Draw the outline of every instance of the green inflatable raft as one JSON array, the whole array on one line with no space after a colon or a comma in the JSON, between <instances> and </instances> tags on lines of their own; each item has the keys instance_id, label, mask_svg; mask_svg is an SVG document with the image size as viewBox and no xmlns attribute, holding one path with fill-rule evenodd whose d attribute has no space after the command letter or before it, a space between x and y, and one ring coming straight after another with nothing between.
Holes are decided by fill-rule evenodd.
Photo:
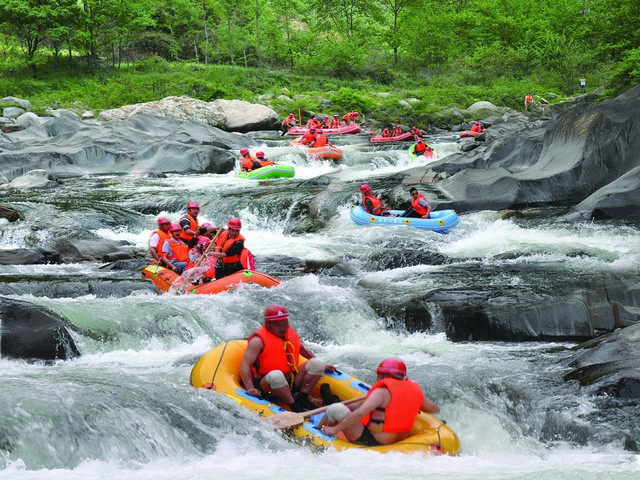
<instances>
[{"instance_id":1,"label":"green inflatable raft","mask_svg":"<svg viewBox=\"0 0 640 480\"><path fill-rule=\"evenodd\" d=\"M240 178L261 180L265 179L280 178L290 178L295 176L295 172L293 166L278 164L273 164L248 172L237 172L237 176Z\"/></svg>"}]
</instances>

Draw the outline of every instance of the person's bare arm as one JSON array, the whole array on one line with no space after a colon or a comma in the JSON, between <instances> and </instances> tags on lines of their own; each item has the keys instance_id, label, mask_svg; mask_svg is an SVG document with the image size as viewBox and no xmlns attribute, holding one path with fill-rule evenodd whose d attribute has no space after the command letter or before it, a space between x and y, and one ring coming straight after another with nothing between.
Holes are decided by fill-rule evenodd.
<instances>
[{"instance_id":1,"label":"person's bare arm","mask_svg":"<svg viewBox=\"0 0 640 480\"><path fill-rule=\"evenodd\" d=\"M420 409L425 412L428 413L438 413L440 412L440 408L431 400L428 397L424 396L423 402Z\"/></svg>"},{"instance_id":2,"label":"person's bare arm","mask_svg":"<svg viewBox=\"0 0 640 480\"><path fill-rule=\"evenodd\" d=\"M251 365L253 365L257 359L264 346L263 341L255 335L249 342L241 363L241 378L248 394L254 396L260 396L260 391L254 387L251 369Z\"/></svg>"},{"instance_id":3,"label":"person's bare arm","mask_svg":"<svg viewBox=\"0 0 640 480\"><path fill-rule=\"evenodd\" d=\"M346 415L344 419L334 426L324 426L324 432L329 435L333 435L358 422L369 413L382 405L387 395L390 395L388 390L380 388L373 391L369 397L357 408Z\"/></svg>"}]
</instances>

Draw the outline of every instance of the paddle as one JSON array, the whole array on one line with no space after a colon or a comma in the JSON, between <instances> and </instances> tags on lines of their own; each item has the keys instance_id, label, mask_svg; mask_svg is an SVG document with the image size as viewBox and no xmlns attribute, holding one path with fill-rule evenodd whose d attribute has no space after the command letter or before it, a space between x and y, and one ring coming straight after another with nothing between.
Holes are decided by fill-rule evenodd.
<instances>
[{"instance_id":1,"label":"paddle","mask_svg":"<svg viewBox=\"0 0 640 480\"><path fill-rule=\"evenodd\" d=\"M279 429L283 429L293 427L302 424L308 418L318 413L325 412L330 405L327 405L322 407L304 412L283 412L269 417L265 420ZM360 396L341 402L345 405L357 402L365 399L365 396Z\"/></svg>"},{"instance_id":2,"label":"paddle","mask_svg":"<svg viewBox=\"0 0 640 480\"><path fill-rule=\"evenodd\" d=\"M204 260L207 256L211 248L215 245L215 241L223 230L223 227L219 227L217 233L207 247L194 266L190 271L200 266L200 265ZM177 295L183 294L186 289L189 282L190 275L187 275L183 283L174 293Z\"/></svg>"}]
</instances>

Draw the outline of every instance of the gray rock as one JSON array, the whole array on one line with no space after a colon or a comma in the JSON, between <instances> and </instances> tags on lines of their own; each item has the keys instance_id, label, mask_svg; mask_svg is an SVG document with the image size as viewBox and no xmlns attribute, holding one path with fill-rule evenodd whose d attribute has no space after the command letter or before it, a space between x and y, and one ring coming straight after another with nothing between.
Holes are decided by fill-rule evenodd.
<instances>
[{"instance_id":1,"label":"gray rock","mask_svg":"<svg viewBox=\"0 0 640 480\"><path fill-rule=\"evenodd\" d=\"M23 217L22 214L17 210L10 206L11 205L0 204L0 218L6 219L10 222L14 222L24 218Z\"/></svg>"},{"instance_id":2,"label":"gray rock","mask_svg":"<svg viewBox=\"0 0 640 480\"><path fill-rule=\"evenodd\" d=\"M26 110L18 107L8 107L3 109L3 117L10 118L16 118L26 112Z\"/></svg>"},{"instance_id":3,"label":"gray rock","mask_svg":"<svg viewBox=\"0 0 640 480\"><path fill-rule=\"evenodd\" d=\"M280 128L280 119L275 111L263 105L255 104L240 100L224 100L218 99L212 103L220 108L224 113L226 120L223 128L227 131L242 132L246 132L256 130L267 130Z\"/></svg>"},{"instance_id":4,"label":"gray rock","mask_svg":"<svg viewBox=\"0 0 640 480\"><path fill-rule=\"evenodd\" d=\"M88 111L84 111L81 116L82 119L91 119L95 118L95 114L91 111L87 110Z\"/></svg>"},{"instance_id":5,"label":"gray rock","mask_svg":"<svg viewBox=\"0 0 640 480\"><path fill-rule=\"evenodd\" d=\"M16 119L15 123L24 129L28 128L32 126L41 126L42 121L37 115L31 112L26 112L21 115Z\"/></svg>"},{"instance_id":6,"label":"gray rock","mask_svg":"<svg viewBox=\"0 0 640 480\"><path fill-rule=\"evenodd\" d=\"M413 108L410 103L405 100L399 100L398 103L398 105L404 108L413 110Z\"/></svg>"},{"instance_id":7,"label":"gray rock","mask_svg":"<svg viewBox=\"0 0 640 480\"><path fill-rule=\"evenodd\" d=\"M484 101L478 101L473 104L467 108L468 112L475 113L482 110L497 111L498 111L498 107L491 103L492 102Z\"/></svg>"},{"instance_id":8,"label":"gray rock","mask_svg":"<svg viewBox=\"0 0 640 480\"><path fill-rule=\"evenodd\" d=\"M0 333L0 352L2 357L9 358L49 360L64 360L78 357L80 354L68 330L71 326L67 320L45 308L21 301L0 297L0 322L2 326Z\"/></svg>"},{"instance_id":9,"label":"gray rock","mask_svg":"<svg viewBox=\"0 0 640 480\"><path fill-rule=\"evenodd\" d=\"M7 97L5 97L0 99L0 105L15 104L26 110L30 110L32 106L31 102L27 100L21 99L11 96Z\"/></svg>"},{"instance_id":10,"label":"gray rock","mask_svg":"<svg viewBox=\"0 0 640 480\"><path fill-rule=\"evenodd\" d=\"M22 190L37 189L47 189L56 188L61 186L61 182L48 171L43 169L35 169L37 170L32 170L13 180L9 183L9 187Z\"/></svg>"},{"instance_id":11,"label":"gray rock","mask_svg":"<svg viewBox=\"0 0 640 480\"><path fill-rule=\"evenodd\" d=\"M293 100L289 97L285 95L280 95L276 98L279 100L283 101L292 102Z\"/></svg>"}]
</instances>

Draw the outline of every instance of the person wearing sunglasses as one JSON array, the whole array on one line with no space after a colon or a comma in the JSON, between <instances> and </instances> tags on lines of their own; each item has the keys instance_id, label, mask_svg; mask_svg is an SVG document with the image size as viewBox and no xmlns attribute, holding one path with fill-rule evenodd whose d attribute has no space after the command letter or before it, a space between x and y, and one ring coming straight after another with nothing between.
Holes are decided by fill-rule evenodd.
<instances>
[{"instance_id":1,"label":"person wearing sunglasses","mask_svg":"<svg viewBox=\"0 0 640 480\"><path fill-rule=\"evenodd\" d=\"M241 365L241 378L249 395L257 397L264 396L277 397L287 404L292 411L299 412L312 409L323 404L321 399L308 395L326 371L335 371L335 367L327 364L321 359L317 357L302 343L298 334L289 324L289 312L283 305L274 304L266 307L264 314L264 323L262 327L249 335L247 347ZM301 355L307 358L307 362L301 364L300 359Z\"/></svg>"}]
</instances>

